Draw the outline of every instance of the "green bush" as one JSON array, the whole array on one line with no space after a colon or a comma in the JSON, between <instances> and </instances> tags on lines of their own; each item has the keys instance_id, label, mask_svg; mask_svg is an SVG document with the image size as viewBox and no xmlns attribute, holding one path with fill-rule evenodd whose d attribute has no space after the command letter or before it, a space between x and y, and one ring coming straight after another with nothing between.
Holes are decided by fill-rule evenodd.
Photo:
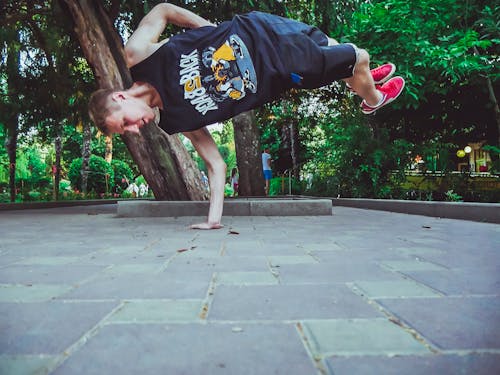
<instances>
[{"instance_id":1,"label":"green bush","mask_svg":"<svg viewBox=\"0 0 500 375\"><path fill-rule=\"evenodd\" d=\"M288 195L290 192L289 177L282 178L281 176L279 177L275 177L270 180L269 191L269 196ZM291 194L294 195L301 194L302 190L300 182L293 177L291 180Z\"/></svg>"},{"instance_id":2,"label":"green bush","mask_svg":"<svg viewBox=\"0 0 500 375\"><path fill-rule=\"evenodd\" d=\"M114 171L114 185L121 188L118 190L124 190L127 186L129 184L123 181L125 180L129 182L133 179L133 173L131 169L127 163L120 160L113 160L111 164Z\"/></svg>"},{"instance_id":3,"label":"green bush","mask_svg":"<svg viewBox=\"0 0 500 375\"><path fill-rule=\"evenodd\" d=\"M93 192L100 194L110 192L114 185L114 171L111 165L106 162L104 158L91 154L89 162L89 169L87 187L88 192ZM69 168L68 177L70 180L73 187L74 188L81 191L82 189L81 183L82 183L81 173L82 161L81 157L73 160Z\"/></svg>"}]
</instances>

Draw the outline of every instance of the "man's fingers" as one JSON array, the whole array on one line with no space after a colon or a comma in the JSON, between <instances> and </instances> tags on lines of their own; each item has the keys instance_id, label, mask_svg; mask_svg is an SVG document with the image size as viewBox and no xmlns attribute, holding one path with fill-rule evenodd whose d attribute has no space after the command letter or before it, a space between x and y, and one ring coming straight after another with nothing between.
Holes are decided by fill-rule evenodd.
<instances>
[{"instance_id":1,"label":"man's fingers","mask_svg":"<svg viewBox=\"0 0 500 375\"><path fill-rule=\"evenodd\" d=\"M189 227L191 229L200 229L204 230L215 229L219 229L224 227L225 226L219 223L215 224L207 223L206 222L204 223L194 224Z\"/></svg>"}]
</instances>

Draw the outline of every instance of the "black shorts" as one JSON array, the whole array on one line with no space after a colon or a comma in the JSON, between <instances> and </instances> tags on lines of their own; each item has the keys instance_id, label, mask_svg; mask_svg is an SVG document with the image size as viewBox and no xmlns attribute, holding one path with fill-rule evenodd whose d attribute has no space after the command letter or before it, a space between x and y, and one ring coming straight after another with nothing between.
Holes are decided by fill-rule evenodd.
<instances>
[{"instance_id":1,"label":"black shorts","mask_svg":"<svg viewBox=\"0 0 500 375\"><path fill-rule=\"evenodd\" d=\"M356 47L351 44L328 45L328 37L316 27L297 21L271 15L267 15L266 22L272 29L277 39L276 46L279 50L285 73L295 86L306 88L315 88L323 86L340 79L351 77L357 60L357 54Z\"/></svg>"}]
</instances>

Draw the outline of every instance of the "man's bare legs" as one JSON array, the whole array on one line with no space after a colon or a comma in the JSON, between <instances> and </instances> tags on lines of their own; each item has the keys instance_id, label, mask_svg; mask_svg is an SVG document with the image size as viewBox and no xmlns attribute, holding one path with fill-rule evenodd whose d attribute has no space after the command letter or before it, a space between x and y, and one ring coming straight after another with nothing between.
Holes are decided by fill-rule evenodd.
<instances>
[{"instance_id":1,"label":"man's bare legs","mask_svg":"<svg viewBox=\"0 0 500 375\"><path fill-rule=\"evenodd\" d=\"M376 89L374 81L370 71L370 61L368 51L356 47L357 51L357 59L355 67L353 71L353 76L342 81L346 82L369 106L376 106L383 99L383 95L380 91ZM339 44L335 39L329 38L328 45L335 45Z\"/></svg>"}]
</instances>

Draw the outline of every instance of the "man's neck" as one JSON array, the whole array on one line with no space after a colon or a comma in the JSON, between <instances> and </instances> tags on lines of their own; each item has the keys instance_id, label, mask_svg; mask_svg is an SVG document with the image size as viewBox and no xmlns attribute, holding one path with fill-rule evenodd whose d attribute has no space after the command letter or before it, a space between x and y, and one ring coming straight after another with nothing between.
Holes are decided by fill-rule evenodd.
<instances>
[{"instance_id":1,"label":"man's neck","mask_svg":"<svg viewBox=\"0 0 500 375\"><path fill-rule=\"evenodd\" d=\"M148 83L144 82L135 82L127 91L130 95L145 101L151 108L157 107L163 110L163 104L160 96L157 90L153 86Z\"/></svg>"}]
</instances>

